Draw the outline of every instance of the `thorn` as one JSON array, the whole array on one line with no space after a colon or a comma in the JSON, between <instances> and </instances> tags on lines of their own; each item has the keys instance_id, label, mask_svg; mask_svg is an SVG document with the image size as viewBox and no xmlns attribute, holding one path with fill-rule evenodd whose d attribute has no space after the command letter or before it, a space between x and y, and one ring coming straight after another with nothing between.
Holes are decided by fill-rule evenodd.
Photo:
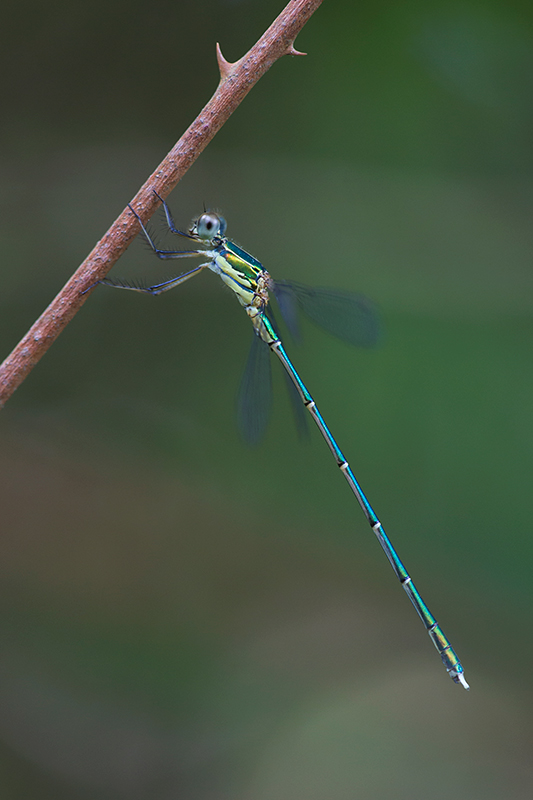
<instances>
[{"instance_id":1,"label":"thorn","mask_svg":"<svg viewBox=\"0 0 533 800\"><path fill-rule=\"evenodd\" d=\"M225 81L231 74L233 67L239 62L228 62L224 57L221 51L219 43L216 43L216 52L221 81Z\"/></svg>"},{"instance_id":2,"label":"thorn","mask_svg":"<svg viewBox=\"0 0 533 800\"><path fill-rule=\"evenodd\" d=\"M290 47L287 52L287 55L296 56L305 56L308 54L307 53L300 51L299 51L295 49L293 44L291 44Z\"/></svg>"}]
</instances>

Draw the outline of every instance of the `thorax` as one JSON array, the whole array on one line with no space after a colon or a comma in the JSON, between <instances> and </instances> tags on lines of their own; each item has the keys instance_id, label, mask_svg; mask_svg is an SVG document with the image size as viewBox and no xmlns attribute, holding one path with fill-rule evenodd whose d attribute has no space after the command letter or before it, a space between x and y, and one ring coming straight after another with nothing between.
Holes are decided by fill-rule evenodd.
<instances>
[{"instance_id":1,"label":"thorax","mask_svg":"<svg viewBox=\"0 0 533 800\"><path fill-rule=\"evenodd\" d=\"M269 274L258 260L229 240L225 240L212 252L213 258L210 267L236 295L239 301L246 311L258 335L268 343L275 341L277 337L265 315L265 311L269 301L268 291L272 286L272 280Z\"/></svg>"},{"instance_id":2,"label":"thorax","mask_svg":"<svg viewBox=\"0 0 533 800\"><path fill-rule=\"evenodd\" d=\"M262 302L268 302L268 294L265 294L270 277L258 260L229 240L224 240L213 252L213 258L211 269L218 274L221 278L234 292L242 305L247 306L253 303L258 293L262 295Z\"/></svg>"}]
</instances>

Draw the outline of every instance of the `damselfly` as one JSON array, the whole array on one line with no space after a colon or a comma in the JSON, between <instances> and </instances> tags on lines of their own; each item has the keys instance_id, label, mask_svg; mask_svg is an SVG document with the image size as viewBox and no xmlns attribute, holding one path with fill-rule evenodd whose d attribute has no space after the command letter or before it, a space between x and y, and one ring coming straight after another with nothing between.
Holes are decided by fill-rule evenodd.
<instances>
[{"instance_id":1,"label":"damselfly","mask_svg":"<svg viewBox=\"0 0 533 800\"><path fill-rule=\"evenodd\" d=\"M353 344L367 346L376 342L378 327L374 313L369 303L360 295L331 289L313 288L289 281L275 281L260 262L225 236L226 223L223 217L213 212L205 212L195 220L187 233L178 229L164 200L160 198L171 233L196 242L201 248L183 251L160 249L134 209L130 209L137 219L147 243L160 260L202 256L206 261L175 278L150 286L105 278L99 282L117 288L158 295L180 285L207 268L217 274L236 295L251 321L255 334L239 394L239 406L242 432L251 443L256 442L262 435L267 419L271 393L269 349L278 357L300 402L298 407L307 409L318 427L386 555L396 575L424 624L451 678L468 690L463 668L454 650L417 590L312 398L288 356L282 343L271 308L269 291L273 293L290 332L297 335L297 312L299 308L321 327L343 340Z\"/></svg>"}]
</instances>

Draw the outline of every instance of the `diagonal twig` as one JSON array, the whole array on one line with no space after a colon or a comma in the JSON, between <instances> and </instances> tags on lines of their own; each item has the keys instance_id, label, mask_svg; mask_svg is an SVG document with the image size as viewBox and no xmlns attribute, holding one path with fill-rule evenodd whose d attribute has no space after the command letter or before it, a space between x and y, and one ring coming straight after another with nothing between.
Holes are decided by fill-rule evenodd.
<instances>
[{"instance_id":1,"label":"diagonal twig","mask_svg":"<svg viewBox=\"0 0 533 800\"><path fill-rule=\"evenodd\" d=\"M263 74L283 55L305 55L294 49L294 39L323 0L291 0L285 8L254 46L239 61L232 63L226 62L217 44L217 56L221 80L215 93L191 125L130 202L145 222L160 204L153 190L165 199L203 150ZM106 275L139 232L139 223L126 207L56 297L6 359L0 367L0 409L4 405L90 295L89 288Z\"/></svg>"}]
</instances>

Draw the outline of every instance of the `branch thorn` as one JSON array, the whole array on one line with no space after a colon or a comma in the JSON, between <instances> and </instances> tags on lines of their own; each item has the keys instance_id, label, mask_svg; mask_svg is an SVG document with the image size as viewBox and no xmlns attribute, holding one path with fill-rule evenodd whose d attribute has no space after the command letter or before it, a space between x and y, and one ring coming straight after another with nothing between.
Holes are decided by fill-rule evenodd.
<instances>
[{"instance_id":1,"label":"branch thorn","mask_svg":"<svg viewBox=\"0 0 533 800\"><path fill-rule=\"evenodd\" d=\"M221 81L225 81L231 74L234 68L239 62L228 62L224 57L221 51L219 43L216 43L216 53L220 76Z\"/></svg>"}]
</instances>

